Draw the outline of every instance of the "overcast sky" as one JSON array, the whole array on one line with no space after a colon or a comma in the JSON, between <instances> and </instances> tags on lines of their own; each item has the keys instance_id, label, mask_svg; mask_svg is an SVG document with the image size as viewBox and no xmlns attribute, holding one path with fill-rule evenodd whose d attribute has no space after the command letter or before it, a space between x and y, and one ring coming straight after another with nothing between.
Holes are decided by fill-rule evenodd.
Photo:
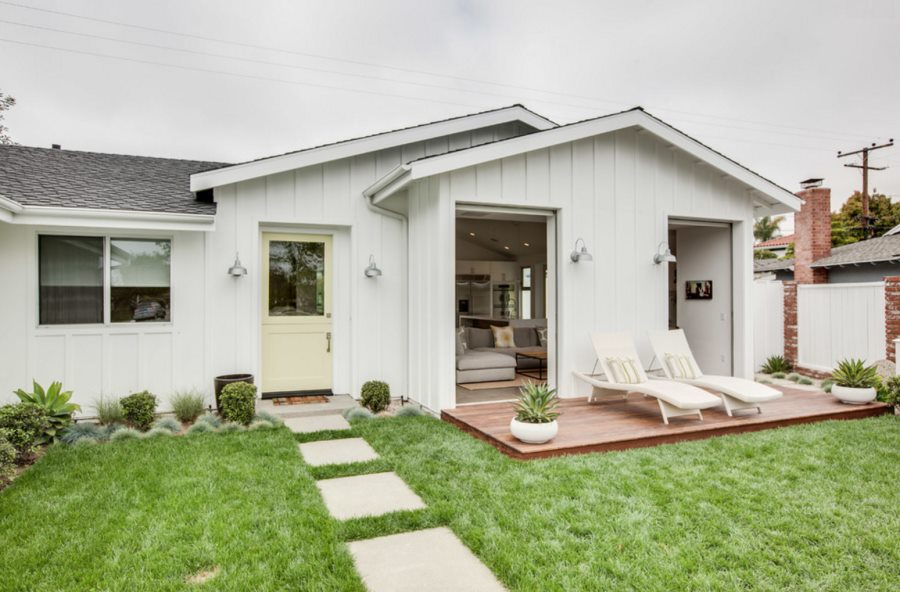
<instances>
[{"instance_id":1,"label":"overcast sky","mask_svg":"<svg viewBox=\"0 0 900 592\"><path fill-rule=\"evenodd\" d=\"M638 105L792 191L802 179L820 175L833 190L833 208L860 186L859 170L844 168L834 154L900 135L900 0L707 2L493 1L368 1L78 0L0 1L0 88L20 102L6 117L14 139L21 144L75 149L234 162L519 102L562 124ZM871 186L900 200L900 147L873 152L872 163L893 167L872 175Z\"/></svg>"}]
</instances>

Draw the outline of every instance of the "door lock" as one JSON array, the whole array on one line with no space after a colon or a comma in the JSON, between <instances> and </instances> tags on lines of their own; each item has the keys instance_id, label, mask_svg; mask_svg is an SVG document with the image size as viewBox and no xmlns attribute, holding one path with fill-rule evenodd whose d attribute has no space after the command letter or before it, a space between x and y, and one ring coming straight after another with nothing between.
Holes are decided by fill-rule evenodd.
<instances>
[{"instance_id":1,"label":"door lock","mask_svg":"<svg viewBox=\"0 0 900 592\"><path fill-rule=\"evenodd\" d=\"M332 352L331 351L332 333L327 331L326 336L327 343L326 352L328 353Z\"/></svg>"}]
</instances>

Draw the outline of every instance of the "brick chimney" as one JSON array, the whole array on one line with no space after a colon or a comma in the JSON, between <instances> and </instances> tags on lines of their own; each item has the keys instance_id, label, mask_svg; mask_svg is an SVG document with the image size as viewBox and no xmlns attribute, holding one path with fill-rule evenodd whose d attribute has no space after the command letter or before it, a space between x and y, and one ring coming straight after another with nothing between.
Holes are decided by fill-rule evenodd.
<instances>
[{"instance_id":1,"label":"brick chimney","mask_svg":"<svg viewBox=\"0 0 900 592\"><path fill-rule=\"evenodd\" d=\"M797 283L828 283L828 273L826 269L810 268L810 264L831 254L831 217L830 188L821 187L821 179L815 179L816 183L804 182L804 189L795 194L805 202L799 212L795 214L794 278Z\"/></svg>"}]
</instances>

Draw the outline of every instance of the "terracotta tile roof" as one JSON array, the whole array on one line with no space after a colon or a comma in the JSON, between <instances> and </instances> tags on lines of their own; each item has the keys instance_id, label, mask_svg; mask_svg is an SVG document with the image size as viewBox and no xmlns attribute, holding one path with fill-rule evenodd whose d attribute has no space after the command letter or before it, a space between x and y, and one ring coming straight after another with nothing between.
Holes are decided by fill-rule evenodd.
<instances>
[{"instance_id":1,"label":"terracotta tile roof","mask_svg":"<svg viewBox=\"0 0 900 592\"><path fill-rule=\"evenodd\" d=\"M785 235L786 236L776 237L763 242L757 243L753 247L757 249L763 248L788 246L790 243L795 242L795 234Z\"/></svg>"}]
</instances>

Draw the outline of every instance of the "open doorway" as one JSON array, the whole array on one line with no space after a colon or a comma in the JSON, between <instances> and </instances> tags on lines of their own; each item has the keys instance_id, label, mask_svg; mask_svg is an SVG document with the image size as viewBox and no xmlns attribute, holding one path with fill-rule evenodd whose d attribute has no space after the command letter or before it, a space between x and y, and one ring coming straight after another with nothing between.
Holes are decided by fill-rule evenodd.
<instances>
[{"instance_id":1,"label":"open doorway","mask_svg":"<svg viewBox=\"0 0 900 592\"><path fill-rule=\"evenodd\" d=\"M668 295L669 299L669 329L683 329L696 361L703 373L714 375L733 375L733 282L732 259L732 226L726 223L670 219L669 224L669 246L677 261L669 265Z\"/></svg>"},{"instance_id":2,"label":"open doorway","mask_svg":"<svg viewBox=\"0 0 900 592\"><path fill-rule=\"evenodd\" d=\"M466 209L456 211L456 260L455 307L457 332L456 349L456 405L512 400L517 396L520 387L527 382L549 382L552 369L548 353L550 318L555 300L553 293L552 245L555 234L552 214L546 215L515 211Z\"/></svg>"}]
</instances>

